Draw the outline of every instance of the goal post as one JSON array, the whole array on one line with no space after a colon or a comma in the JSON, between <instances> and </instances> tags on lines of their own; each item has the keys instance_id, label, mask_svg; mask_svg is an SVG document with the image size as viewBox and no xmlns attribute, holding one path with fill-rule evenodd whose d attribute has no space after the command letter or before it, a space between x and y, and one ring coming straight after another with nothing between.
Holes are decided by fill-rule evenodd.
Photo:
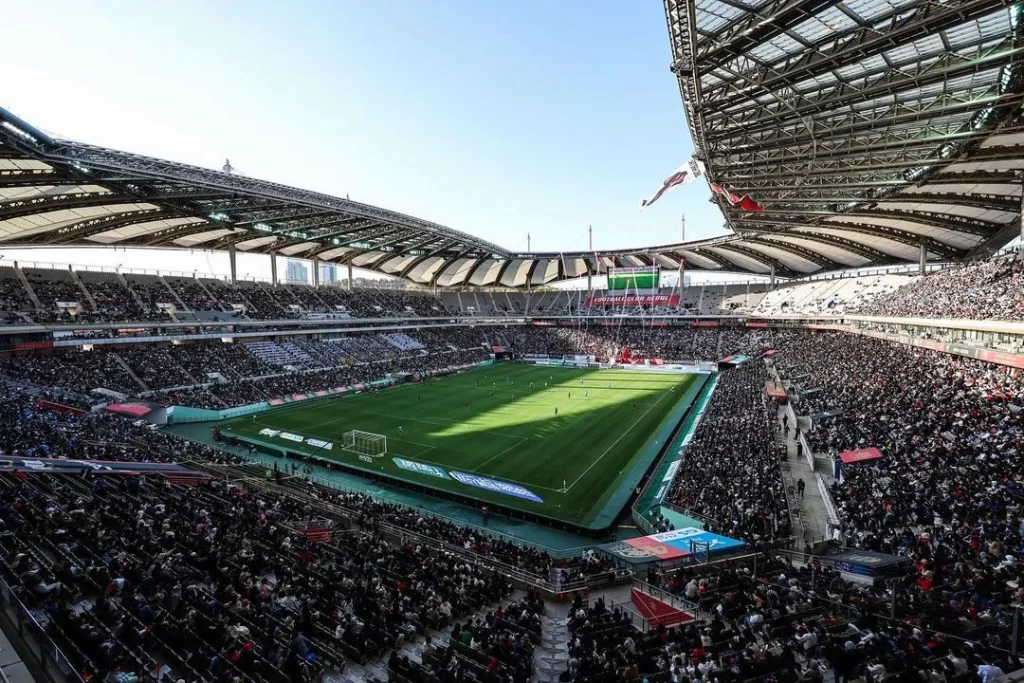
<instances>
[{"instance_id":1,"label":"goal post","mask_svg":"<svg viewBox=\"0 0 1024 683\"><path fill-rule=\"evenodd\" d=\"M341 443L344 450L367 456L376 457L380 457L387 453L387 443L385 435L369 432L357 430L353 430L343 433Z\"/></svg>"}]
</instances>

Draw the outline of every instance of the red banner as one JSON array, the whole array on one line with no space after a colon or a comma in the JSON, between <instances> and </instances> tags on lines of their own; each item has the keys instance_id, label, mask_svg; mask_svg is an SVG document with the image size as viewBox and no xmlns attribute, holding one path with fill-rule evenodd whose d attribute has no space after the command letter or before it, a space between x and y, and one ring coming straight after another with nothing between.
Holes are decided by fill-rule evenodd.
<instances>
[{"instance_id":1,"label":"red banner","mask_svg":"<svg viewBox=\"0 0 1024 683\"><path fill-rule=\"evenodd\" d=\"M697 328L715 328L719 327L718 321L697 321L692 323L692 327Z\"/></svg>"},{"instance_id":2,"label":"red banner","mask_svg":"<svg viewBox=\"0 0 1024 683\"><path fill-rule=\"evenodd\" d=\"M746 325L747 328L756 329L764 329L768 328L768 322L747 322Z\"/></svg>"},{"instance_id":3,"label":"red banner","mask_svg":"<svg viewBox=\"0 0 1024 683\"><path fill-rule=\"evenodd\" d=\"M694 621L695 617L691 614L675 607L635 588L631 588L631 601L637 608L641 615L645 617L651 627L664 626L668 627L676 624Z\"/></svg>"},{"instance_id":4,"label":"red banner","mask_svg":"<svg viewBox=\"0 0 1024 683\"><path fill-rule=\"evenodd\" d=\"M869 447L843 452L839 454L840 460L845 464L849 464L882 458L882 454L877 448Z\"/></svg>"},{"instance_id":5,"label":"red banner","mask_svg":"<svg viewBox=\"0 0 1024 683\"><path fill-rule=\"evenodd\" d=\"M303 529L300 533L303 536L308 540L315 543L324 542L330 540L332 533L330 529L322 528Z\"/></svg>"},{"instance_id":6,"label":"red banner","mask_svg":"<svg viewBox=\"0 0 1024 683\"><path fill-rule=\"evenodd\" d=\"M14 345L14 349L19 351L24 350L41 350L54 348L54 344L53 341L38 341L34 342L16 342Z\"/></svg>"},{"instance_id":7,"label":"red banner","mask_svg":"<svg viewBox=\"0 0 1024 683\"><path fill-rule=\"evenodd\" d=\"M669 294L651 294L649 295L621 295L590 297L587 301L587 306L643 305L646 306L661 305L670 306L677 305L680 299L679 295Z\"/></svg>"},{"instance_id":8,"label":"red banner","mask_svg":"<svg viewBox=\"0 0 1024 683\"><path fill-rule=\"evenodd\" d=\"M41 409L51 410L58 413L65 414L81 415L86 414L85 410L66 405L44 400L37 400L36 403L37 407Z\"/></svg>"}]
</instances>

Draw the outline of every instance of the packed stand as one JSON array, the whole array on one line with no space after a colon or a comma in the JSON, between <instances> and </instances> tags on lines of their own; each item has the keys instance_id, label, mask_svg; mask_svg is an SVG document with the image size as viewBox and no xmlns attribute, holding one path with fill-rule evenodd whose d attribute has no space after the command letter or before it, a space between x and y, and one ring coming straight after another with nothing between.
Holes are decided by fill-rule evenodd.
<instances>
[{"instance_id":1,"label":"packed stand","mask_svg":"<svg viewBox=\"0 0 1024 683\"><path fill-rule=\"evenodd\" d=\"M762 362L751 362L721 375L711 401L687 450L667 499L673 505L705 521L708 530L752 543L769 538L787 538L790 534L790 519L774 432L775 407L766 402L765 387L768 375Z\"/></svg>"},{"instance_id":2,"label":"packed stand","mask_svg":"<svg viewBox=\"0 0 1024 683\"><path fill-rule=\"evenodd\" d=\"M166 674L201 681L287 681L301 683L320 679L323 671L343 671L348 658L366 662L429 628L445 627L444 606L455 617L497 602L512 589L500 576L482 566L414 544L395 544L376 534L364 532L334 533L327 542L313 543L292 528L309 521L309 509L297 500L264 492L246 492L215 479L208 485L177 487L158 480L100 478L92 483L77 477L2 475L3 560L0 572L39 613L50 636L67 648L81 673L89 678L131 680L147 676L159 661L170 669Z\"/></svg>"},{"instance_id":3,"label":"packed stand","mask_svg":"<svg viewBox=\"0 0 1024 683\"><path fill-rule=\"evenodd\" d=\"M661 358L673 360L718 360L719 329L692 329L685 327L656 327L640 325L619 325L615 326L561 327L518 327L486 332L501 340L515 352L523 354L579 355L592 355L609 358L618 357L627 348L634 357Z\"/></svg>"},{"instance_id":4,"label":"packed stand","mask_svg":"<svg viewBox=\"0 0 1024 683\"><path fill-rule=\"evenodd\" d=\"M1017 254L954 267L919 277L892 292L879 296L868 304L850 309L852 313L891 317L934 317L977 320L990 319L1018 321L1024 318L1024 261Z\"/></svg>"},{"instance_id":5,"label":"packed stand","mask_svg":"<svg viewBox=\"0 0 1024 683\"><path fill-rule=\"evenodd\" d=\"M1024 417L1024 381L1009 368L885 341L852 335L794 336L778 346L787 376L806 375L812 398L798 402L797 409L827 414L807 436L813 451L832 454L857 448L877 447L882 458L845 466L842 480L830 489L842 526L835 539L843 544L912 558L922 584L916 599L974 622L1024 599L1024 566L1019 559L1024 547L1019 458L1024 448L1021 422Z\"/></svg>"},{"instance_id":6,"label":"packed stand","mask_svg":"<svg viewBox=\"0 0 1024 683\"><path fill-rule=\"evenodd\" d=\"M702 615L702 620L641 633L629 625L626 614L605 608L601 603L587 610L579 606L570 625L575 628L570 651L569 677L574 681L625 680L648 676L670 681L810 681L862 679L871 682L898 680L961 683L989 680L1021 665L1008 654L1009 639L994 640L958 625L935 621L926 613L904 614L898 611L893 621L888 593L893 583L870 585L845 581L838 573L820 564L795 567L783 558L769 558L758 563L739 562L716 566L689 565L675 570L651 570L646 580L687 600L690 612Z\"/></svg>"}]
</instances>

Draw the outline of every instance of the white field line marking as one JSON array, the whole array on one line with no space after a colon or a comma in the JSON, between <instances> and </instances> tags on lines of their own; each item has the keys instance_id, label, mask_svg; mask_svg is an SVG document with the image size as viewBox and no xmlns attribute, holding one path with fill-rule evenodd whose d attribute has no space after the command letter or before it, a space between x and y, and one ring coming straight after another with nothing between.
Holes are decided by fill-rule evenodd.
<instances>
[{"instance_id":1,"label":"white field line marking","mask_svg":"<svg viewBox=\"0 0 1024 683\"><path fill-rule=\"evenodd\" d=\"M502 455L528 441L528 438L524 437L519 440L519 441L504 449L475 468L470 471L472 472L476 472L490 463Z\"/></svg>"},{"instance_id":2,"label":"white field line marking","mask_svg":"<svg viewBox=\"0 0 1024 683\"><path fill-rule=\"evenodd\" d=\"M660 403L665 394L664 392L628 429L624 432L596 459L590 465L576 480L563 491L567 494L576 484L581 479L599 462L611 451L614 446L633 430L639 422L643 420L650 411Z\"/></svg>"}]
</instances>

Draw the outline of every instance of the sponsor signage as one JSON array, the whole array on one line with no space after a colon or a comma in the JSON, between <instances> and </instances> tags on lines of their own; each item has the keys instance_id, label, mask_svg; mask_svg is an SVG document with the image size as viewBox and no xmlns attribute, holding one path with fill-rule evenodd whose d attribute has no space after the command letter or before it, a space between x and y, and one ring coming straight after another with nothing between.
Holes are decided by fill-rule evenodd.
<instances>
[{"instance_id":1,"label":"sponsor signage","mask_svg":"<svg viewBox=\"0 0 1024 683\"><path fill-rule=\"evenodd\" d=\"M393 456L392 460L396 466L401 469L419 474L445 479L449 478L445 470L439 467L425 463L422 463Z\"/></svg>"},{"instance_id":2,"label":"sponsor signage","mask_svg":"<svg viewBox=\"0 0 1024 683\"><path fill-rule=\"evenodd\" d=\"M451 477L460 482L469 486L507 495L534 502L543 503L543 499L524 487L514 484L458 471L450 471Z\"/></svg>"},{"instance_id":3,"label":"sponsor signage","mask_svg":"<svg viewBox=\"0 0 1024 683\"><path fill-rule=\"evenodd\" d=\"M681 463L681 460L675 460L670 464L662 481L665 482L670 482L673 480L677 473Z\"/></svg>"},{"instance_id":4,"label":"sponsor signage","mask_svg":"<svg viewBox=\"0 0 1024 683\"><path fill-rule=\"evenodd\" d=\"M695 543L698 552L707 547L711 553L719 553L744 546L741 541L705 531L694 527L685 528L600 546L605 552L633 562L640 562L670 560L686 557L692 554L691 545Z\"/></svg>"},{"instance_id":5,"label":"sponsor signage","mask_svg":"<svg viewBox=\"0 0 1024 683\"><path fill-rule=\"evenodd\" d=\"M591 297L587 299L586 306L644 305L651 306L658 305L669 306L678 305L680 299L679 295L671 294L652 294L638 295L634 294L632 295L616 295Z\"/></svg>"},{"instance_id":6,"label":"sponsor signage","mask_svg":"<svg viewBox=\"0 0 1024 683\"><path fill-rule=\"evenodd\" d=\"M259 436L276 437L293 442L298 443L304 442L309 445L319 449L332 450L334 443L315 438L306 438L300 435L285 432L271 428L263 428L258 433Z\"/></svg>"}]
</instances>

